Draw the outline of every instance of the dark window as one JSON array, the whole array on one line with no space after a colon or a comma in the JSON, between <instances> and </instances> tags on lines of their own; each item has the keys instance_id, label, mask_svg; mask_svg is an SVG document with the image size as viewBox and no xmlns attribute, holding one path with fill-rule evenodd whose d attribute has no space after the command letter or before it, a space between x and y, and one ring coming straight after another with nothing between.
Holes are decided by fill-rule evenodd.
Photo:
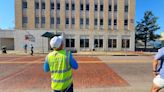
<instances>
[{"instance_id":1,"label":"dark window","mask_svg":"<svg viewBox=\"0 0 164 92\"><path fill-rule=\"evenodd\" d=\"M28 18L27 17L23 17L22 22L24 24L28 23Z\"/></svg>"},{"instance_id":2,"label":"dark window","mask_svg":"<svg viewBox=\"0 0 164 92\"><path fill-rule=\"evenodd\" d=\"M72 18L72 23L74 26L75 22L75 18Z\"/></svg>"},{"instance_id":3,"label":"dark window","mask_svg":"<svg viewBox=\"0 0 164 92\"><path fill-rule=\"evenodd\" d=\"M125 12L128 12L128 5L126 5L125 8Z\"/></svg>"},{"instance_id":4,"label":"dark window","mask_svg":"<svg viewBox=\"0 0 164 92\"><path fill-rule=\"evenodd\" d=\"M95 39L94 42L95 47L98 48L102 48L103 46L103 39Z\"/></svg>"},{"instance_id":5,"label":"dark window","mask_svg":"<svg viewBox=\"0 0 164 92\"><path fill-rule=\"evenodd\" d=\"M45 24L45 17L42 17L41 19L41 23L44 24Z\"/></svg>"},{"instance_id":6,"label":"dark window","mask_svg":"<svg viewBox=\"0 0 164 92\"><path fill-rule=\"evenodd\" d=\"M54 7L54 3L51 3L51 8L53 11Z\"/></svg>"},{"instance_id":7,"label":"dark window","mask_svg":"<svg viewBox=\"0 0 164 92\"><path fill-rule=\"evenodd\" d=\"M75 4L73 2L72 6L72 10L75 10Z\"/></svg>"},{"instance_id":8,"label":"dark window","mask_svg":"<svg viewBox=\"0 0 164 92\"><path fill-rule=\"evenodd\" d=\"M45 9L45 2L42 2L42 9Z\"/></svg>"},{"instance_id":9,"label":"dark window","mask_svg":"<svg viewBox=\"0 0 164 92\"><path fill-rule=\"evenodd\" d=\"M66 10L69 10L69 5L70 4L66 3Z\"/></svg>"},{"instance_id":10,"label":"dark window","mask_svg":"<svg viewBox=\"0 0 164 92\"><path fill-rule=\"evenodd\" d=\"M50 19L52 25L53 23L54 25L54 17L51 17L51 21Z\"/></svg>"},{"instance_id":11,"label":"dark window","mask_svg":"<svg viewBox=\"0 0 164 92\"><path fill-rule=\"evenodd\" d=\"M117 5L114 5L114 10L116 13L117 9Z\"/></svg>"},{"instance_id":12,"label":"dark window","mask_svg":"<svg viewBox=\"0 0 164 92\"><path fill-rule=\"evenodd\" d=\"M115 39L113 39L113 48L116 48L117 46L117 40Z\"/></svg>"},{"instance_id":13,"label":"dark window","mask_svg":"<svg viewBox=\"0 0 164 92\"><path fill-rule=\"evenodd\" d=\"M86 18L86 25L89 25L89 18Z\"/></svg>"},{"instance_id":14,"label":"dark window","mask_svg":"<svg viewBox=\"0 0 164 92\"><path fill-rule=\"evenodd\" d=\"M100 5L100 11L103 11L103 5Z\"/></svg>"},{"instance_id":15,"label":"dark window","mask_svg":"<svg viewBox=\"0 0 164 92\"><path fill-rule=\"evenodd\" d=\"M66 24L69 24L69 18L66 18Z\"/></svg>"},{"instance_id":16,"label":"dark window","mask_svg":"<svg viewBox=\"0 0 164 92\"><path fill-rule=\"evenodd\" d=\"M80 47L83 48L85 47L84 40L85 39L80 39Z\"/></svg>"},{"instance_id":17,"label":"dark window","mask_svg":"<svg viewBox=\"0 0 164 92\"><path fill-rule=\"evenodd\" d=\"M112 11L112 7L113 6L109 5L109 11Z\"/></svg>"},{"instance_id":18,"label":"dark window","mask_svg":"<svg viewBox=\"0 0 164 92\"><path fill-rule=\"evenodd\" d=\"M108 39L108 48L116 48L117 46L117 40L115 39Z\"/></svg>"},{"instance_id":19,"label":"dark window","mask_svg":"<svg viewBox=\"0 0 164 92\"><path fill-rule=\"evenodd\" d=\"M39 2L35 2L35 9L39 9Z\"/></svg>"},{"instance_id":20,"label":"dark window","mask_svg":"<svg viewBox=\"0 0 164 92\"><path fill-rule=\"evenodd\" d=\"M86 11L89 11L89 4L86 4Z\"/></svg>"},{"instance_id":21,"label":"dark window","mask_svg":"<svg viewBox=\"0 0 164 92\"><path fill-rule=\"evenodd\" d=\"M66 47L75 47L75 39L66 39Z\"/></svg>"},{"instance_id":22,"label":"dark window","mask_svg":"<svg viewBox=\"0 0 164 92\"><path fill-rule=\"evenodd\" d=\"M108 39L108 48L112 48L112 39Z\"/></svg>"},{"instance_id":23,"label":"dark window","mask_svg":"<svg viewBox=\"0 0 164 92\"><path fill-rule=\"evenodd\" d=\"M98 23L97 19L94 19L94 25L97 26L97 21Z\"/></svg>"},{"instance_id":24,"label":"dark window","mask_svg":"<svg viewBox=\"0 0 164 92\"><path fill-rule=\"evenodd\" d=\"M102 48L103 46L103 39L99 39L99 47Z\"/></svg>"},{"instance_id":25,"label":"dark window","mask_svg":"<svg viewBox=\"0 0 164 92\"><path fill-rule=\"evenodd\" d=\"M83 25L83 18L80 18L80 24Z\"/></svg>"},{"instance_id":26,"label":"dark window","mask_svg":"<svg viewBox=\"0 0 164 92\"><path fill-rule=\"evenodd\" d=\"M35 17L35 23L38 24L39 24L39 17Z\"/></svg>"},{"instance_id":27,"label":"dark window","mask_svg":"<svg viewBox=\"0 0 164 92\"><path fill-rule=\"evenodd\" d=\"M117 19L114 19L114 25L117 25Z\"/></svg>"},{"instance_id":28,"label":"dark window","mask_svg":"<svg viewBox=\"0 0 164 92\"><path fill-rule=\"evenodd\" d=\"M94 39L94 44L97 49L98 46L98 39Z\"/></svg>"},{"instance_id":29,"label":"dark window","mask_svg":"<svg viewBox=\"0 0 164 92\"><path fill-rule=\"evenodd\" d=\"M83 10L83 4L80 5L80 10L84 11Z\"/></svg>"},{"instance_id":30,"label":"dark window","mask_svg":"<svg viewBox=\"0 0 164 92\"><path fill-rule=\"evenodd\" d=\"M57 3L57 10L60 10L60 3Z\"/></svg>"},{"instance_id":31,"label":"dark window","mask_svg":"<svg viewBox=\"0 0 164 92\"><path fill-rule=\"evenodd\" d=\"M88 49L89 45L89 39L85 39L85 47L87 47Z\"/></svg>"},{"instance_id":32,"label":"dark window","mask_svg":"<svg viewBox=\"0 0 164 92\"><path fill-rule=\"evenodd\" d=\"M98 6L99 5L95 4L95 11L98 11Z\"/></svg>"},{"instance_id":33,"label":"dark window","mask_svg":"<svg viewBox=\"0 0 164 92\"><path fill-rule=\"evenodd\" d=\"M124 20L124 25L127 26L128 24L128 20Z\"/></svg>"},{"instance_id":34,"label":"dark window","mask_svg":"<svg viewBox=\"0 0 164 92\"><path fill-rule=\"evenodd\" d=\"M102 27L103 23L103 19L100 19L100 24Z\"/></svg>"},{"instance_id":35,"label":"dark window","mask_svg":"<svg viewBox=\"0 0 164 92\"><path fill-rule=\"evenodd\" d=\"M80 39L80 47L83 48L89 48L89 39Z\"/></svg>"},{"instance_id":36,"label":"dark window","mask_svg":"<svg viewBox=\"0 0 164 92\"><path fill-rule=\"evenodd\" d=\"M70 44L69 39L66 39L65 43L66 45L66 47L70 47Z\"/></svg>"},{"instance_id":37,"label":"dark window","mask_svg":"<svg viewBox=\"0 0 164 92\"><path fill-rule=\"evenodd\" d=\"M111 25L111 19L108 19L108 25Z\"/></svg>"},{"instance_id":38,"label":"dark window","mask_svg":"<svg viewBox=\"0 0 164 92\"><path fill-rule=\"evenodd\" d=\"M75 47L75 39L71 39L70 42L71 40L70 44L71 42L71 47Z\"/></svg>"},{"instance_id":39,"label":"dark window","mask_svg":"<svg viewBox=\"0 0 164 92\"><path fill-rule=\"evenodd\" d=\"M60 24L60 18L57 18L57 24Z\"/></svg>"},{"instance_id":40,"label":"dark window","mask_svg":"<svg viewBox=\"0 0 164 92\"><path fill-rule=\"evenodd\" d=\"M122 48L130 48L130 39L122 39Z\"/></svg>"},{"instance_id":41,"label":"dark window","mask_svg":"<svg viewBox=\"0 0 164 92\"><path fill-rule=\"evenodd\" d=\"M23 9L27 9L27 1L23 1L22 3L22 7Z\"/></svg>"}]
</instances>

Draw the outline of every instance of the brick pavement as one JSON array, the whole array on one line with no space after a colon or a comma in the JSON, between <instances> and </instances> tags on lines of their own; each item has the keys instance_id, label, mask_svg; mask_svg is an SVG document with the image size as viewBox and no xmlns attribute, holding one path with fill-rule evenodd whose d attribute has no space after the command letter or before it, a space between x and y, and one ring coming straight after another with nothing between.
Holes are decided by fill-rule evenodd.
<instances>
[{"instance_id":1,"label":"brick pavement","mask_svg":"<svg viewBox=\"0 0 164 92\"><path fill-rule=\"evenodd\" d=\"M13 62L13 63L8 64L2 63L0 68L0 72L5 72L0 74L0 92L12 92L10 91L17 92L25 92L23 91L32 92L29 90L36 90L36 91L41 89L46 90L50 90L50 75L48 72L47 74L43 72L43 63L42 65L45 56L37 56L33 57L29 56L2 56L0 58L0 62L3 61L9 62ZM118 87L123 87L128 86L128 83L118 75L109 67L98 58L96 57L74 57L80 62L79 65L79 69L73 72L74 80L74 84L75 88L79 89L80 88L94 88L101 87L99 88ZM23 64L19 63L14 64L14 63L18 61L24 62L28 62ZM40 62L38 63L28 63L30 62ZM9 57L13 59L13 61L10 59L8 59ZM94 62L93 63L89 63L92 62ZM95 62L92 61L97 61Z\"/></svg>"}]
</instances>

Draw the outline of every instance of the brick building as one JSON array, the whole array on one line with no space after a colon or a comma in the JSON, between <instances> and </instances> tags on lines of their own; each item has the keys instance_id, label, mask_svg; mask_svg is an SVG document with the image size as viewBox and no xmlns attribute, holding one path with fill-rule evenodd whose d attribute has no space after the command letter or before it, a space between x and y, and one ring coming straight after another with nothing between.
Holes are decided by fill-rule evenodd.
<instances>
[{"instance_id":1,"label":"brick building","mask_svg":"<svg viewBox=\"0 0 164 92\"><path fill-rule=\"evenodd\" d=\"M43 38L40 36L46 32L63 33L65 34L65 44L66 48L74 49L75 47L79 51L91 51L94 47L96 51L122 51L126 50L130 51L134 51L135 43L135 33L134 29L135 13L135 0L15 0L15 26L16 24L15 31L16 29L15 36L15 49L17 50L20 48L19 43L23 44L27 43L29 44L33 44L37 51L49 51L49 38ZM33 41L27 41L24 37L28 35L32 35L35 40Z\"/></svg>"}]
</instances>

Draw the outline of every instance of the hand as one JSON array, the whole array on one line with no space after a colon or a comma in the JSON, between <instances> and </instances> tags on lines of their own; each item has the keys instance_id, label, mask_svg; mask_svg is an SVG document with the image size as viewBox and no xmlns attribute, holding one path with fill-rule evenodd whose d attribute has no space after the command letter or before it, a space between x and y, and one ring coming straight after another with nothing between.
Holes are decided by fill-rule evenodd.
<instances>
[{"instance_id":1,"label":"hand","mask_svg":"<svg viewBox=\"0 0 164 92\"><path fill-rule=\"evenodd\" d=\"M160 73L157 72L153 72L153 75L156 76Z\"/></svg>"}]
</instances>

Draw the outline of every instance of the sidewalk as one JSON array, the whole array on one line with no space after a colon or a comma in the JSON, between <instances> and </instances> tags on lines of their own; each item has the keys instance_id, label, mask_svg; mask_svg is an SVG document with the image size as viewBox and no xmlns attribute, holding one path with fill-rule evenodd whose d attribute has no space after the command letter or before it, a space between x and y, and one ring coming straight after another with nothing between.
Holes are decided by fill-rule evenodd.
<instances>
[{"instance_id":1,"label":"sidewalk","mask_svg":"<svg viewBox=\"0 0 164 92\"><path fill-rule=\"evenodd\" d=\"M90 52L88 51L83 52L85 51L82 52L72 53L76 56L80 56L78 55L83 56L89 56L87 55L92 56L105 56L103 55L108 56L150 56L155 54L157 52L134 52L130 51L126 52L122 51L115 51L109 52L111 51L105 52L91 51ZM20 55L26 55L30 54L30 50L28 53L24 53L24 51L19 51L9 50L8 49L7 54L11 54L15 55L13 54ZM50 52L43 52L45 53L41 52L34 52L34 55L46 55Z\"/></svg>"}]
</instances>

